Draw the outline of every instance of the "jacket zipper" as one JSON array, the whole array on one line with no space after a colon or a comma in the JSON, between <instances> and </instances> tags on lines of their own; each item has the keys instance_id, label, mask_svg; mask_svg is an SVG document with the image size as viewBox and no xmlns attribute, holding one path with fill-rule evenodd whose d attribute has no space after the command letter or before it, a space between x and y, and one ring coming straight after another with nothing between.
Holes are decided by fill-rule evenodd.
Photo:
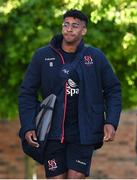
<instances>
[{"instance_id":1,"label":"jacket zipper","mask_svg":"<svg viewBox=\"0 0 137 180\"><path fill-rule=\"evenodd\" d=\"M67 88L67 82L65 83L65 87L64 100L64 110L63 114L62 127L61 125L62 129L61 142L62 144L64 141L64 126L66 113L67 101L67 90L66 92ZM55 50L59 55L61 59L62 63L62 64L66 64L65 63L64 59L61 53L56 49L52 46L51 46L53 50Z\"/></svg>"},{"instance_id":2,"label":"jacket zipper","mask_svg":"<svg viewBox=\"0 0 137 180\"><path fill-rule=\"evenodd\" d=\"M64 126L66 113L67 97L67 95L66 91L67 87L67 83L65 83L65 89L64 102L64 111L62 125L62 132L61 143L65 142L64 141Z\"/></svg>"}]
</instances>

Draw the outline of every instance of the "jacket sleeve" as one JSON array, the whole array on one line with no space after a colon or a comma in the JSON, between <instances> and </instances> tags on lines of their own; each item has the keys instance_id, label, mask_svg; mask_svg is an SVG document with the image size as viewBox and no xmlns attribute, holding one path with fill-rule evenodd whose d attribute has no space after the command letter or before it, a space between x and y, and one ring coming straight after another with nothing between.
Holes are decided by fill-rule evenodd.
<instances>
[{"instance_id":1,"label":"jacket sleeve","mask_svg":"<svg viewBox=\"0 0 137 180\"><path fill-rule=\"evenodd\" d=\"M20 137L24 137L26 131L27 132L29 130L33 130L36 128L35 125L35 118L37 111L39 103L37 99L38 90L40 86L41 82L41 65L39 51L37 51L34 55L31 62L28 67L23 81L21 85L18 99L19 107L19 115L20 119L21 127L19 134Z\"/></svg>"},{"instance_id":2,"label":"jacket sleeve","mask_svg":"<svg viewBox=\"0 0 137 180\"><path fill-rule=\"evenodd\" d=\"M120 83L118 79L114 73L111 66L106 58L102 52L101 55L101 65L102 63L101 70L102 83L103 89L103 93L105 102L106 112L106 124L112 124L114 126L115 130L117 129L120 117L121 109L121 87Z\"/></svg>"}]
</instances>

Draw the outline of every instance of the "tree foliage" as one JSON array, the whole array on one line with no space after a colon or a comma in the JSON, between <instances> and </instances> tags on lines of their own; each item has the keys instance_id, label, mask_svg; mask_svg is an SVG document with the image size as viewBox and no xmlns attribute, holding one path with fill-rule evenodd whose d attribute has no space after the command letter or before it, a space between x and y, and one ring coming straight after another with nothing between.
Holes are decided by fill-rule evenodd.
<instances>
[{"instance_id":1,"label":"tree foliage","mask_svg":"<svg viewBox=\"0 0 137 180\"><path fill-rule=\"evenodd\" d=\"M116 73L120 80L122 85L123 103L123 107L128 108L137 105L137 97L136 93L137 87L137 56L136 52L137 42L137 10L136 12L137 2L133 0L78 0L80 1L72 0L45 0L47 1L39 0L8 0L4 1L0 0L0 5L0 76L0 117L3 118L9 119L17 115L17 97L20 84L23 78L24 73L31 59L32 55L37 48L46 45L54 34L58 33L61 29L62 15L67 9L74 8L78 8L87 14L90 20L87 36L85 38L86 43L90 44L103 50L110 61Z\"/></svg>"}]
</instances>

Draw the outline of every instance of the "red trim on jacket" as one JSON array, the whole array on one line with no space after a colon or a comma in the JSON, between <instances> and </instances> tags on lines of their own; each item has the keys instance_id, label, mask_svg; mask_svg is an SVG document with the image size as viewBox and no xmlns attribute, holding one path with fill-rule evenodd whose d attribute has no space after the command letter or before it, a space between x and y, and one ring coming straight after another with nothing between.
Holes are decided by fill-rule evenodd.
<instances>
[{"instance_id":1,"label":"red trim on jacket","mask_svg":"<svg viewBox=\"0 0 137 180\"><path fill-rule=\"evenodd\" d=\"M67 81L65 84L65 88L64 101L64 111L63 115L62 126L61 125L62 129L61 143L65 142L64 141L64 126L66 113L67 101ZM62 64L65 64L64 58L60 52L52 46L51 46L53 49L54 50L58 53L61 58Z\"/></svg>"}]
</instances>

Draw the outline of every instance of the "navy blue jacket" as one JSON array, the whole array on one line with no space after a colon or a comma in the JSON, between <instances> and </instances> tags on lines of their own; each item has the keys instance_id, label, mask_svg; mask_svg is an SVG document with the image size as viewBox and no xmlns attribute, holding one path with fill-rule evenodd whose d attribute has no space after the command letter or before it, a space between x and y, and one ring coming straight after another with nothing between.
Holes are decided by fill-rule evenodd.
<instances>
[{"instance_id":1,"label":"navy blue jacket","mask_svg":"<svg viewBox=\"0 0 137 180\"><path fill-rule=\"evenodd\" d=\"M120 83L103 53L99 49L92 47L85 47L82 40L76 51L79 61L75 69L78 75L79 79L79 89L80 89L78 105L78 118L80 133L80 139L82 144L97 144L103 142L103 130L104 124L112 124L116 130L119 122L121 107L121 96ZM67 100L66 87L66 82L69 77L69 73L74 61L70 64L66 64L62 55L60 51L60 47L62 39L62 35L56 35L51 41L49 45L41 48L37 50L33 57L32 61L28 68L21 86L19 97L19 110L21 125L20 133L20 137L24 137L25 132L36 129L35 122L35 117L38 111L39 104L37 96L38 90L41 89L42 93L42 97L45 98L52 93L56 94L59 87L62 87L58 95L54 112L53 117L52 126L49 134L49 138L55 139L59 139L63 141L64 135L64 125L66 109Z\"/></svg>"}]
</instances>

